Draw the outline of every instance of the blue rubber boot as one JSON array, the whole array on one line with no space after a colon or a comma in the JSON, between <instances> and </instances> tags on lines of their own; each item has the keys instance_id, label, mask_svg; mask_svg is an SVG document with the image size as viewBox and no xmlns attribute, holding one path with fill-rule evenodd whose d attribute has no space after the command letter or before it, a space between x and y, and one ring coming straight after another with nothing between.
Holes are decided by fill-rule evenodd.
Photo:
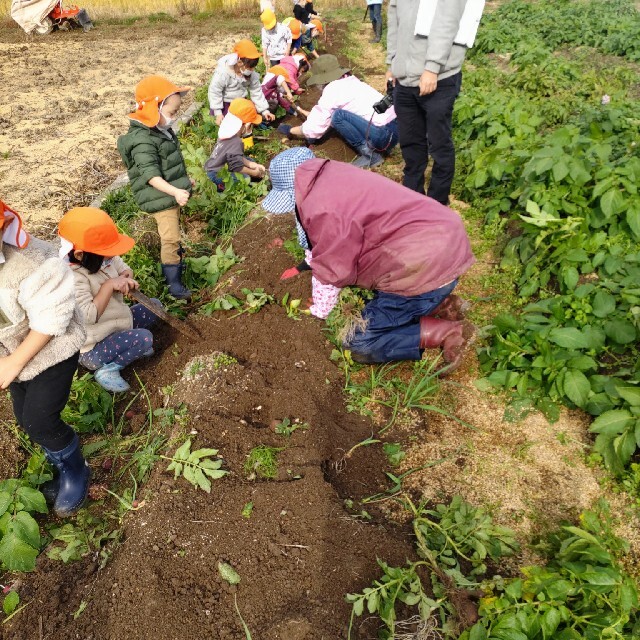
<instances>
[{"instance_id":1,"label":"blue rubber boot","mask_svg":"<svg viewBox=\"0 0 640 640\"><path fill-rule=\"evenodd\" d=\"M53 474L53 479L40 485L39 489L44 496L47 504L52 505L54 504L59 491L59 475L57 469L54 464ZM53 460L49 454L49 450L43 447L43 449L45 456L49 463L53 465Z\"/></svg>"},{"instance_id":2,"label":"blue rubber boot","mask_svg":"<svg viewBox=\"0 0 640 640\"><path fill-rule=\"evenodd\" d=\"M54 513L60 517L66 517L71 515L81 508L87 497L91 472L82 454L78 437L76 433L70 445L59 451L45 450L47 457L58 470L58 491L54 504Z\"/></svg>"},{"instance_id":3,"label":"blue rubber boot","mask_svg":"<svg viewBox=\"0 0 640 640\"><path fill-rule=\"evenodd\" d=\"M113 362L103 366L99 369L95 371L94 376L96 382L106 390L112 393L119 393L128 391L130 389L130 385L121 377L120 372L124 367Z\"/></svg>"},{"instance_id":4,"label":"blue rubber boot","mask_svg":"<svg viewBox=\"0 0 640 640\"><path fill-rule=\"evenodd\" d=\"M181 281L182 271L182 263L176 264L162 264L162 272L168 287L170 294L177 299L191 299L191 291L184 286Z\"/></svg>"}]
</instances>

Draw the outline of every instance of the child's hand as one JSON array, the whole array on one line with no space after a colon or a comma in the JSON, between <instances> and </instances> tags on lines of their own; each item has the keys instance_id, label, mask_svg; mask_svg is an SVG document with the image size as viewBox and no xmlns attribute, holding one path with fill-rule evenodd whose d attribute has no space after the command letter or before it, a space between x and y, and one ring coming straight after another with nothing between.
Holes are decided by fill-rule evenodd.
<instances>
[{"instance_id":1,"label":"child's hand","mask_svg":"<svg viewBox=\"0 0 640 640\"><path fill-rule=\"evenodd\" d=\"M260 164L256 164L255 168L258 172L260 178L264 177L266 173L266 168L265 166Z\"/></svg>"},{"instance_id":2,"label":"child's hand","mask_svg":"<svg viewBox=\"0 0 640 640\"><path fill-rule=\"evenodd\" d=\"M118 275L125 277L126 278L133 278L133 273L131 269L127 269L123 271Z\"/></svg>"},{"instance_id":3,"label":"child's hand","mask_svg":"<svg viewBox=\"0 0 640 640\"><path fill-rule=\"evenodd\" d=\"M0 358L0 389L6 389L15 379L23 368L23 366L13 358L10 356Z\"/></svg>"},{"instance_id":4,"label":"child's hand","mask_svg":"<svg viewBox=\"0 0 640 640\"><path fill-rule=\"evenodd\" d=\"M220 114L215 116L215 121L218 126L220 126L224 117L222 114Z\"/></svg>"},{"instance_id":5,"label":"child's hand","mask_svg":"<svg viewBox=\"0 0 640 640\"><path fill-rule=\"evenodd\" d=\"M262 115L263 119L270 122L275 120L275 115L268 111L265 111Z\"/></svg>"},{"instance_id":6,"label":"child's hand","mask_svg":"<svg viewBox=\"0 0 640 640\"><path fill-rule=\"evenodd\" d=\"M136 289L140 286L136 281L130 278L123 276L119 276L119 277L111 279L111 285L114 291L117 291L126 294L132 289Z\"/></svg>"},{"instance_id":7,"label":"child's hand","mask_svg":"<svg viewBox=\"0 0 640 640\"><path fill-rule=\"evenodd\" d=\"M190 194L188 191L181 189L176 189L174 194L173 194L176 201L179 206L185 206L189 200Z\"/></svg>"}]
</instances>

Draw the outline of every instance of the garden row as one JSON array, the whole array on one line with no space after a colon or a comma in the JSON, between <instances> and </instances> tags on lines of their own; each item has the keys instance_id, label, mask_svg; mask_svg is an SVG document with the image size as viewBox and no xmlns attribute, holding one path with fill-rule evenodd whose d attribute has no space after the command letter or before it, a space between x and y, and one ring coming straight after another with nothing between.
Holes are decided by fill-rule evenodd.
<instances>
[{"instance_id":1,"label":"garden row","mask_svg":"<svg viewBox=\"0 0 640 640\"><path fill-rule=\"evenodd\" d=\"M513 394L513 402L519 410L540 409L552 420L558 417L558 401L597 416L590 429L597 435L595 448L611 471L621 473L640 444L640 372L637 343L640 320L640 140L637 105L640 76L637 67L611 53L637 59L640 16L631 1L531 3L517 0L507 3L485 17L465 75L465 88L456 105L455 126L459 156L458 174L462 198L486 213L486 223L499 238L505 237L501 266L513 279L517 294L517 312L500 314L487 331L487 346L480 351L484 388L504 388Z\"/></svg>"}]
</instances>

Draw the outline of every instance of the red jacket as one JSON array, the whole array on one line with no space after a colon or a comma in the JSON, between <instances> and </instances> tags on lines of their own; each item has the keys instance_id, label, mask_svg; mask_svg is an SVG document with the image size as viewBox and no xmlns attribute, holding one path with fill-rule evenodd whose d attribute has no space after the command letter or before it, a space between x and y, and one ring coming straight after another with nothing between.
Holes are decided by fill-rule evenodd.
<instances>
[{"instance_id":1,"label":"red jacket","mask_svg":"<svg viewBox=\"0 0 640 640\"><path fill-rule=\"evenodd\" d=\"M341 287L352 285L407 296L418 295L439 288L465 273L475 261L462 219L456 212L432 199L417 193L380 175L335 160L315 159L305 162L296 169L295 194L300 220L312 246L313 256L311 263L313 274L321 283Z\"/></svg>"}]
</instances>

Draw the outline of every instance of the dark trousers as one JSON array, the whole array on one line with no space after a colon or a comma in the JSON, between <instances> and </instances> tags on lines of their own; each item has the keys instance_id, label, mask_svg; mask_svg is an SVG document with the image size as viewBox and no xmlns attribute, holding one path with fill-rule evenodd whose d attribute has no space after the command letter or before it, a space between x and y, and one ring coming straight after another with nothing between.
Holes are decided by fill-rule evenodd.
<instances>
[{"instance_id":1,"label":"dark trousers","mask_svg":"<svg viewBox=\"0 0 640 640\"><path fill-rule=\"evenodd\" d=\"M363 331L356 331L354 337L343 346L350 349L354 360L361 363L377 363L404 360L420 360L422 353L420 346L420 317L428 315L449 296L457 284L457 280L435 290L414 296L404 296L376 291L376 297L365 305L361 316L368 323Z\"/></svg>"},{"instance_id":2,"label":"dark trousers","mask_svg":"<svg viewBox=\"0 0 640 640\"><path fill-rule=\"evenodd\" d=\"M79 354L77 353L69 358L47 369L28 381L23 382L13 381L9 387L15 416L19 426L28 434L32 441L52 451L60 451L73 442L74 431L62 420L60 415L68 400L74 373L77 368Z\"/></svg>"},{"instance_id":3,"label":"dark trousers","mask_svg":"<svg viewBox=\"0 0 640 640\"><path fill-rule=\"evenodd\" d=\"M420 96L418 87L406 87L397 82L394 94L394 104L398 122L399 142L405 163L403 185L424 195L424 183L429 154L433 157L433 167L427 195L441 203L447 205L449 201L449 194L455 171L455 150L452 137L452 115L454 103L460 91L462 73L438 81L437 89L430 95Z\"/></svg>"},{"instance_id":4,"label":"dark trousers","mask_svg":"<svg viewBox=\"0 0 640 640\"><path fill-rule=\"evenodd\" d=\"M368 6L370 18L374 31L376 28L378 23L382 23L382 3L377 4L373 4Z\"/></svg>"}]
</instances>

